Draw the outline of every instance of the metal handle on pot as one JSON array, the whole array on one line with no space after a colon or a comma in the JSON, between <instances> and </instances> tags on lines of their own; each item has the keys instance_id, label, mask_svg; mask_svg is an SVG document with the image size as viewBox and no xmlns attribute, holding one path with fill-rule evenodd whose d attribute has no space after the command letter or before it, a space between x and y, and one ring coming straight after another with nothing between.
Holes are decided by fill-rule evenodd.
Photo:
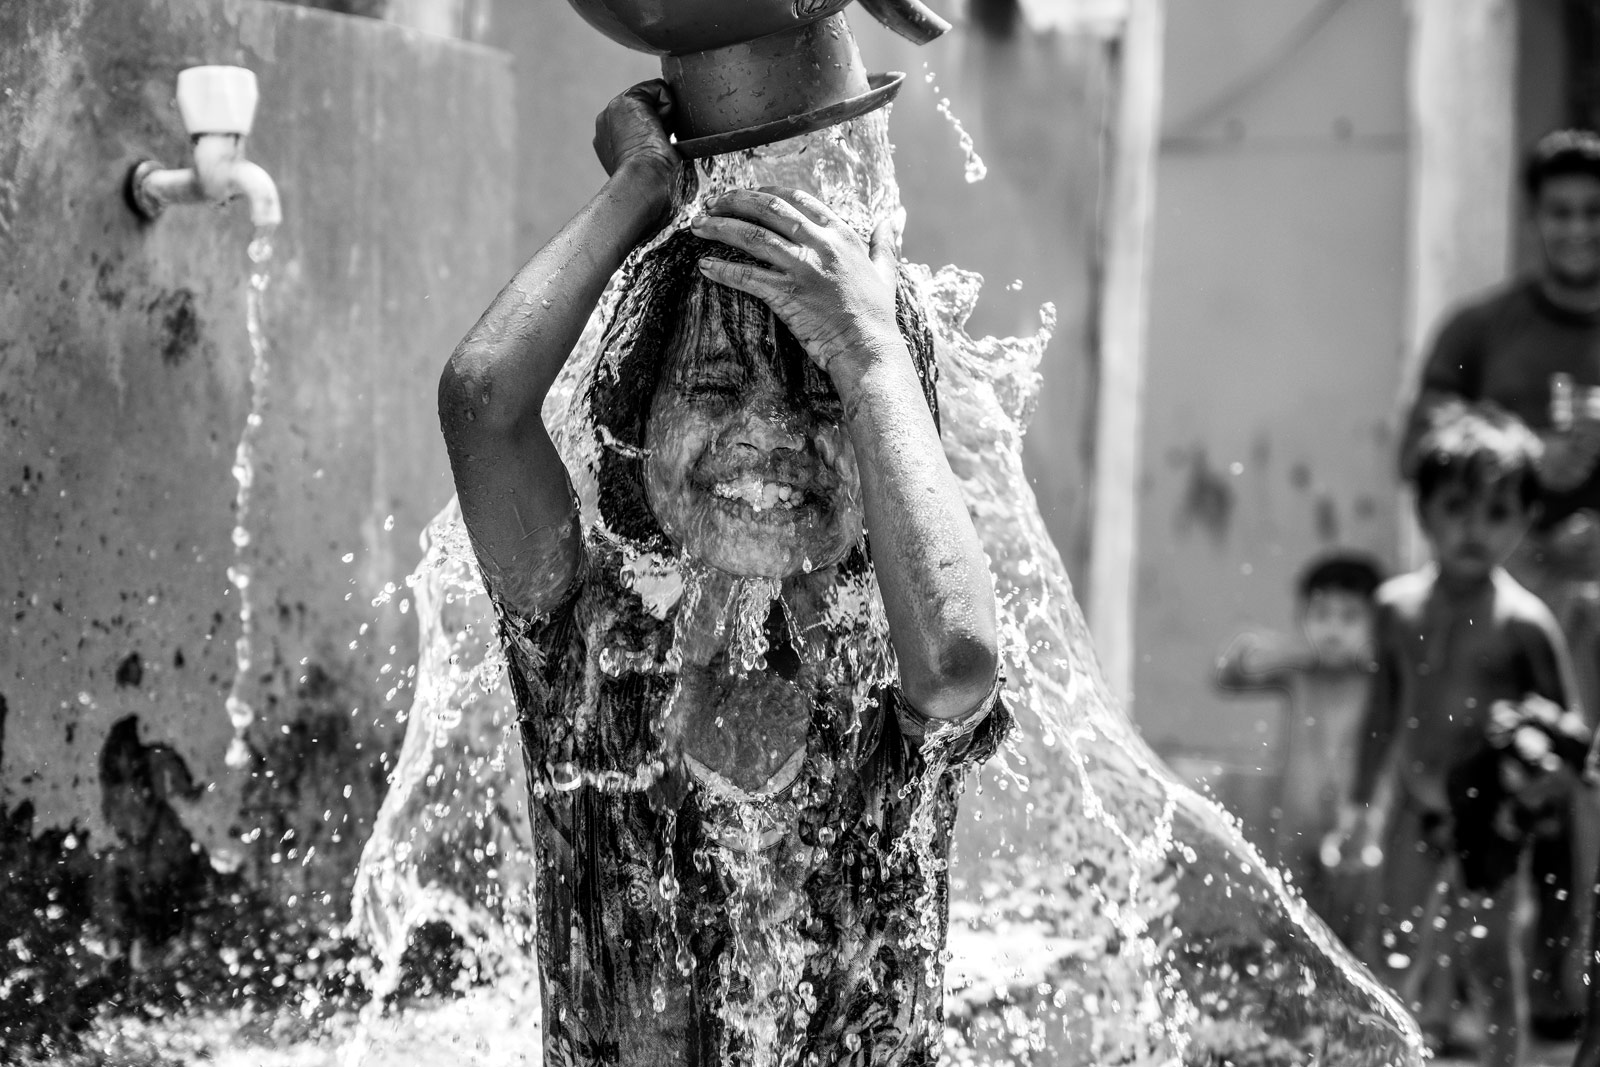
<instances>
[{"instance_id":1,"label":"metal handle on pot","mask_svg":"<svg viewBox=\"0 0 1600 1067\"><path fill-rule=\"evenodd\" d=\"M951 24L942 18L918 0L860 0L861 6L889 29L918 45L926 44L942 35L951 28Z\"/></svg>"}]
</instances>

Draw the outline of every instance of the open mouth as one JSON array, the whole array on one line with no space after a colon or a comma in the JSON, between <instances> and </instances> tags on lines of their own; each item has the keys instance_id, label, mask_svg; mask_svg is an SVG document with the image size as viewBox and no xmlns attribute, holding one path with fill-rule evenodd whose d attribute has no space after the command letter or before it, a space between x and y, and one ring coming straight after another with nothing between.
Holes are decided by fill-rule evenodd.
<instances>
[{"instance_id":1,"label":"open mouth","mask_svg":"<svg viewBox=\"0 0 1600 1067\"><path fill-rule=\"evenodd\" d=\"M714 483L711 488L712 494L723 500L740 503L757 513L791 511L807 503L811 497L804 489L787 482L768 480L752 474L747 474Z\"/></svg>"}]
</instances>

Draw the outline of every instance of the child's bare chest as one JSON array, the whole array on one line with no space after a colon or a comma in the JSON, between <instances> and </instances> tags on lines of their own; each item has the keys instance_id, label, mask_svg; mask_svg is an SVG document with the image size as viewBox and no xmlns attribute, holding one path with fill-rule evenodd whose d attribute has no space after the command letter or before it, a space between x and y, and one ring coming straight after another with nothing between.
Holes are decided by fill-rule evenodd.
<instances>
[{"instance_id":1,"label":"child's bare chest","mask_svg":"<svg viewBox=\"0 0 1600 1067\"><path fill-rule=\"evenodd\" d=\"M1509 626L1486 612L1422 613L1403 631L1401 644L1402 690L1406 715L1402 724L1436 742L1455 736L1470 740L1483 737L1493 702L1504 699L1520 700L1532 685L1525 652ZM1457 746L1442 746L1441 755Z\"/></svg>"}]
</instances>

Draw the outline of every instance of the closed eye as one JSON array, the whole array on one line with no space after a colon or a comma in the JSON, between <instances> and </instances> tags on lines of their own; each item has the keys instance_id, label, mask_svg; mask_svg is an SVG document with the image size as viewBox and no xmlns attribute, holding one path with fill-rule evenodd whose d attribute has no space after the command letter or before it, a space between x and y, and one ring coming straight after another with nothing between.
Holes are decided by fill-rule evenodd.
<instances>
[{"instance_id":1,"label":"closed eye","mask_svg":"<svg viewBox=\"0 0 1600 1067\"><path fill-rule=\"evenodd\" d=\"M731 378L715 378L703 377L683 382L680 386L681 391L687 399L731 400L737 397L741 390L741 384Z\"/></svg>"}]
</instances>

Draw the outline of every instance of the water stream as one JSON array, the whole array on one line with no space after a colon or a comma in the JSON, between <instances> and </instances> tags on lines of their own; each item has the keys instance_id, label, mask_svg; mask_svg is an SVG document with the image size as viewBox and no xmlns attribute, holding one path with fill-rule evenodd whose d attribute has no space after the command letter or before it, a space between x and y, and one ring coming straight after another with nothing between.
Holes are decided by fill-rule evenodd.
<instances>
[{"instance_id":1,"label":"water stream","mask_svg":"<svg viewBox=\"0 0 1600 1067\"><path fill-rule=\"evenodd\" d=\"M272 247L270 227L259 230L247 248L252 266L247 294L247 331L251 353L248 414L237 444L232 471L236 484L233 533L234 559L226 572L238 598L240 631L235 644L235 675L224 706L235 734L226 755L226 764L237 771L249 765L251 757L245 735L255 718L249 695L254 629L251 594L251 503L255 474L255 440L262 424L269 363L264 317Z\"/></svg>"},{"instance_id":2,"label":"water stream","mask_svg":"<svg viewBox=\"0 0 1600 1067\"><path fill-rule=\"evenodd\" d=\"M952 1063L1023 1063L1040 1056L1058 1064L1323 1063L1400 1067L1420 1062L1420 1040L1411 1022L1244 840L1234 820L1175 780L1146 747L1106 690L1066 571L1045 529L1021 463L1022 438L1039 389L1038 367L1054 321L1047 306L1035 335L971 338L964 327L979 297L981 278L955 268L911 267L937 341L944 445L990 559L999 600L1007 685L1019 730L999 759L978 773L964 800L954 856L944 1046ZM360 873L351 927L374 947L379 993L397 987L400 957L413 930L424 921L449 923L499 989L477 995L516 1012L516 1063L537 1047L537 1009L524 999L537 985L532 949L531 864L517 748L506 733L514 718L490 614L454 504L431 523L413 576L422 652L405 744ZM789 1062L793 1029L805 1023L809 992L798 980L782 896L760 849L729 840L703 858L733 876L735 941L725 979L750 986L723 1018L763 1067ZM809 189L863 231L900 208L885 111L848 124L702 166L701 196L734 186L777 184ZM718 627L731 627L743 670L759 668L775 588L750 582L709 599L691 562L639 556L624 564L644 602L687 616L714 610ZM595 438L575 397L600 366L600 324L617 294L603 300L545 406L546 419L574 477L585 517L593 516ZM825 611L861 637L849 650L856 678L881 679L894 670L874 581L835 588ZM380 995L346 1054L346 1067L379 1063L374 1048L419 1034L431 1017L384 1013ZM759 840L769 817L763 798L739 792L733 834ZM648 764L614 782L572 776L562 788L643 789L654 779ZM688 964L679 948L664 942L656 950L661 985L679 982ZM479 1042L459 1062L514 1062ZM906 863L940 863L913 832ZM623 670L627 649L602 651L602 670ZM675 885L669 869L658 888L669 902Z\"/></svg>"},{"instance_id":3,"label":"water stream","mask_svg":"<svg viewBox=\"0 0 1600 1067\"><path fill-rule=\"evenodd\" d=\"M963 176L966 182L971 184L984 180L988 172L987 165L976 150L975 141L952 110L948 96L944 95L936 80L936 74L924 62L924 79L937 99L937 111L951 126L955 133L964 158Z\"/></svg>"}]
</instances>

